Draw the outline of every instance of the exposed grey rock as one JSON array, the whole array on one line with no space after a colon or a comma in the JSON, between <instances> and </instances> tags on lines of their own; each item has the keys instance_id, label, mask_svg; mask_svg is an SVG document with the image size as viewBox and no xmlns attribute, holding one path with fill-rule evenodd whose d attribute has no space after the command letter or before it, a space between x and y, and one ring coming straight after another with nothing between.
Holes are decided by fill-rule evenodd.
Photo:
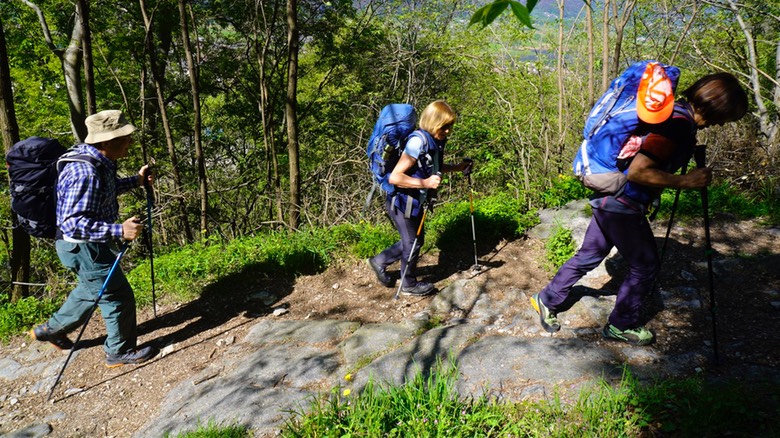
<instances>
[{"instance_id":1,"label":"exposed grey rock","mask_svg":"<svg viewBox=\"0 0 780 438\"><path fill-rule=\"evenodd\" d=\"M318 343L333 342L339 340L359 327L360 323L330 320L314 321L281 321L263 320L251 329L247 335L245 341L254 344L278 343L283 342L299 342Z\"/></svg>"},{"instance_id":2,"label":"exposed grey rock","mask_svg":"<svg viewBox=\"0 0 780 438\"><path fill-rule=\"evenodd\" d=\"M3 438L33 438L44 437L48 435L53 431L51 425L45 423L43 424L38 424L32 425L22 429L3 435Z\"/></svg>"},{"instance_id":3,"label":"exposed grey rock","mask_svg":"<svg viewBox=\"0 0 780 438\"><path fill-rule=\"evenodd\" d=\"M414 334L414 330L399 324L385 323L387 324L369 324L363 325L342 342L339 346L346 360L347 368L350 368L363 358L372 358L373 356L392 348L400 346L404 342L408 341Z\"/></svg>"}]
</instances>

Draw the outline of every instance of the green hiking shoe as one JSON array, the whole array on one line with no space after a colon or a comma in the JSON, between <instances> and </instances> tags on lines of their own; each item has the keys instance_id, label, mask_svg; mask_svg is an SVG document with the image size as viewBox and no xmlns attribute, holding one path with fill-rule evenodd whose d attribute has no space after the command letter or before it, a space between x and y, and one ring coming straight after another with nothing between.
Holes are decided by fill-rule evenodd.
<instances>
[{"instance_id":1,"label":"green hiking shoe","mask_svg":"<svg viewBox=\"0 0 780 438\"><path fill-rule=\"evenodd\" d=\"M606 339L624 342L632 345L641 346L648 345L654 341L654 334L649 330L643 327L621 330L617 328L609 323L604 326L602 333L603 337Z\"/></svg>"},{"instance_id":2,"label":"green hiking shoe","mask_svg":"<svg viewBox=\"0 0 780 438\"><path fill-rule=\"evenodd\" d=\"M540 322L542 326L547 332L552 333L559 331L561 327L557 317L557 313L549 309L542 303L538 293L530 297L531 304L540 317Z\"/></svg>"}]
</instances>

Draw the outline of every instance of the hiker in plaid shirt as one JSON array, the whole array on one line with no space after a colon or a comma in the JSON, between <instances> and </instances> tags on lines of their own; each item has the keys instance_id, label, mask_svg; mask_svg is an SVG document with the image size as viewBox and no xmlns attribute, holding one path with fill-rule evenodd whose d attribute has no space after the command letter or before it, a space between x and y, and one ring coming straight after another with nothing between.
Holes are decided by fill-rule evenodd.
<instances>
[{"instance_id":1,"label":"hiker in plaid shirt","mask_svg":"<svg viewBox=\"0 0 780 438\"><path fill-rule=\"evenodd\" d=\"M144 226L137 217L131 217L120 224L115 222L119 216L118 195L143 185L145 177L151 183L153 178L146 165L134 176L118 179L116 161L127 156L135 129L118 110L106 110L90 116L85 120L88 130L87 143L76 146L74 152L66 154L75 159L59 162L60 173L57 186L57 224L59 228L55 245L62 264L78 275L78 284L58 311L45 323L34 328L31 334L36 340L49 342L61 349L74 348L67 334L84 323L109 273L117 255L116 240L133 240L140 237ZM98 304L106 325L107 337L104 346L107 367L141 363L155 356L158 352L153 346L137 347L136 314L134 294L121 269L115 269Z\"/></svg>"}]
</instances>

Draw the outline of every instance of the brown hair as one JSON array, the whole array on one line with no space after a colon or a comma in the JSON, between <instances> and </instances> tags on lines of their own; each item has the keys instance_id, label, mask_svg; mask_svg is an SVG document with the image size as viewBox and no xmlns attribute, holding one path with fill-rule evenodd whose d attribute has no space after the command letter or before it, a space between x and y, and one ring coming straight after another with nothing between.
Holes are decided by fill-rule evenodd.
<instances>
[{"instance_id":1,"label":"brown hair","mask_svg":"<svg viewBox=\"0 0 780 438\"><path fill-rule=\"evenodd\" d=\"M419 127L432 134L435 134L445 126L453 124L456 120L457 116L450 106L443 100L436 100L428 105L423 111L419 120Z\"/></svg>"},{"instance_id":2,"label":"brown hair","mask_svg":"<svg viewBox=\"0 0 780 438\"><path fill-rule=\"evenodd\" d=\"M691 86L681 93L699 115L706 121L713 124L722 123L739 120L746 114L748 105L747 95L736 77L729 73L722 72L704 76L698 80Z\"/></svg>"}]
</instances>

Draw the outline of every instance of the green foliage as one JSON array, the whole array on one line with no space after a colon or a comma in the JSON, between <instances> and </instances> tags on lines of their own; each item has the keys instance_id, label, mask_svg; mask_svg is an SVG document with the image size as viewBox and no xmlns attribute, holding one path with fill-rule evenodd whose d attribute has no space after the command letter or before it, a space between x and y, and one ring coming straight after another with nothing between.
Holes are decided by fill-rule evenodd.
<instances>
[{"instance_id":1,"label":"green foliage","mask_svg":"<svg viewBox=\"0 0 780 438\"><path fill-rule=\"evenodd\" d=\"M548 187L538 188L541 206L544 208L559 207L564 205L573 200L582 199L586 198L592 193L578 179L570 175L559 174L558 177L553 179Z\"/></svg>"},{"instance_id":2,"label":"green foliage","mask_svg":"<svg viewBox=\"0 0 780 438\"><path fill-rule=\"evenodd\" d=\"M174 436L166 432L163 436L166 438L227 438L248 438L254 436L246 426L232 425L221 425L210 419L206 425L198 424L196 431L184 432L180 433Z\"/></svg>"},{"instance_id":3,"label":"green foliage","mask_svg":"<svg viewBox=\"0 0 780 438\"><path fill-rule=\"evenodd\" d=\"M721 213L731 214L741 218L765 217L772 224L780 224L780 201L770 195L760 196L738 191L727 183L711 186L708 190L708 206L710 215ZM703 213L701 198L701 192L697 190L682 190L680 195L676 214L680 217L701 217ZM676 190L669 190L663 191L659 214L666 216L670 214L674 201Z\"/></svg>"},{"instance_id":4,"label":"green foliage","mask_svg":"<svg viewBox=\"0 0 780 438\"><path fill-rule=\"evenodd\" d=\"M484 28L491 24L507 7L510 7L512 12L516 19L529 28L533 28L530 15L537 1L535 0L530 0L524 5L518 1L498 0L482 7L476 11L469 22L469 26L478 23Z\"/></svg>"},{"instance_id":5,"label":"green foliage","mask_svg":"<svg viewBox=\"0 0 780 438\"><path fill-rule=\"evenodd\" d=\"M341 252L361 259L373 256L399 240L397 231L388 223L384 223L380 225L376 225L361 221L359 224L343 224L332 227L330 233L331 238L341 246Z\"/></svg>"},{"instance_id":6,"label":"green foliage","mask_svg":"<svg viewBox=\"0 0 780 438\"><path fill-rule=\"evenodd\" d=\"M359 396L352 396L349 390L337 385L326 398L314 398L309 413L297 412L285 425L281 434L285 437L317 436L326 437L357 436L422 437L482 436L490 430L499 431L507 426L500 414L500 409L483 398L473 402L461 399L454 388L458 373L453 361L445 366L440 360L426 376L418 369L413 378L401 387L380 385L371 377Z\"/></svg>"},{"instance_id":7,"label":"green foliage","mask_svg":"<svg viewBox=\"0 0 780 438\"><path fill-rule=\"evenodd\" d=\"M58 303L50 299L38 299L34 297L26 297L14 302L10 302L8 296L4 294L0 294L0 340L7 341L11 335L17 334L29 329L34 325L47 320L58 307Z\"/></svg>"},{"instance_id":8,"label":"green foliage","mask_svg":"<svg viewBox=\"0 0 780 438\"><path fill-rule=\"evenodd\" d=\"M270 232L251 237L240 238L225 242L214 239L190 245L156 257L154 262L156 290L172 299L185 300L197 298L206 286L231 275L236 275L250 268L254 276L266 276L283 277L322 272L334 258L351 256L362 258L374 255L397 240L397 232L389 226L377 226L360 222L360 224L344 224L328 228L313 228L298 232ZM138 306L151 304L151 276L149 263L146 259L126 275L135 292Z\"/></svg>"},{"instance_id":9,"label":"green foliage","mask_svg":"<svg viewBox=\"0 0 780 438\"><path fill-rule=\"evenodd\" d=\"M445 367L440 360L426 375L419 368L411 380L402 386L377 385L372 376L359 394L353 394L350 387L339 385L322 397L315 398L307 411L296 411L280 432L285 437L387 436L392 437L419 436L436 437L511 436L580 436L621 437L660 433L666 436L719 436L725 431L736 436L775 436L780 430L776 414L778 406L778 383L744 386L740 383L709 383L697 378L642 383L625 368L622 380L613 386L604 380L583 388L573 402L564 402L557 392L551 398L533 402L501 402L484 397L474 398L461 398L455 389L458 375L457 368L451 360Z\"/></svg>"},{"instance_id":10,"label":"green foliage","mask_svg":"<svg viewBox=\"0 0 780 438\"><path fill-rule=\"evenodd\" d=\"M504 238L512 238L522 235L525 231L538 223L538 216L534 213L529 212L515 199L505 193L474 198L473 205L473 212L475 227L478 231L478 237L480 241L497 241ZM472 236L471 225L471 202L467 201L454 202L437 208L426 224L427 242L434 242L436 246L442 249L450 249L464 241L468 235L469 242Z\"/></svg>"},{"instance_id":11,"label":"green foliage","mask_svg":"<svg viewBox=\"0 0 780 438\"><path fill-rule=\"evenodd\" d=\"M303 231L295 233L271 232L253 237L235 239L226 243L220 242L214 239L193 244L156 258L154 262L156 289L162 294L169 294L170 299L187 300L198 297L204 287L221 278L240 273L250 266L255 276L280 276L311 274L324 270L330 260L330 256L338 245L325 229L310 231ZM146 305L151 303L151 283L150 266L148 260L141 263L126 275L136 294L138 305Z\"/></svg>"},{"instance_id":12,"label":"green foliage","mask_svg":"<svg viewBox=\"0 0 780 438\"><path fill-rule=\"evenodd\" d=\"M547 264L546 266L549 270L554 271L561 267L567 260L573 256L576 250L571 230L565 228L560 225L556 225L545 244L545 257Z\"/></svg>"},{"instance_id":13,"label":"green foliage","mask_svg":"<svg viewBox=\"0 0 780 438\"><path fill-rule=\"evenodd\" d=\"M721 436L727 431L732 436L777 436L780 432L780 422L776 414L780 408L780 385L776 382L756 382L746 385L735 382L708 382L700 378L663 381L640 387L637 382L633 382L633 404L642 409L642 413L648 423L652 423L664 436Z\"/></svg>"}]
</instances>

